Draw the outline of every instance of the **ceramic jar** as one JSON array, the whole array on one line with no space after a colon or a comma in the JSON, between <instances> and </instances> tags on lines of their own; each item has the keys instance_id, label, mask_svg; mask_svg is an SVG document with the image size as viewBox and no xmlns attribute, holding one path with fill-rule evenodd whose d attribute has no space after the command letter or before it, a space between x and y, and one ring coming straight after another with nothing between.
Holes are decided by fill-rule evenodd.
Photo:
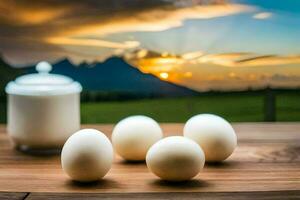
<instances>
[{"instance_id":1,"label":"ceramic jar","mask_svg":"<svg viewBox=\"0 0 300 200\"><path fill-rule=\"evenodd\" d=\"M6 87L6 92L8 96L8 123L7 127L8 133L15 146L23 150L31 149L38 150L60 149L69 136L80 129L80 93L82 89L81 85L70 78L62 75L54 74L50 74L52 67L48 62L40 62L36 67L37 73L30 74L19 77L14 81L9 82Z\"/></svg>"}]
</instances>

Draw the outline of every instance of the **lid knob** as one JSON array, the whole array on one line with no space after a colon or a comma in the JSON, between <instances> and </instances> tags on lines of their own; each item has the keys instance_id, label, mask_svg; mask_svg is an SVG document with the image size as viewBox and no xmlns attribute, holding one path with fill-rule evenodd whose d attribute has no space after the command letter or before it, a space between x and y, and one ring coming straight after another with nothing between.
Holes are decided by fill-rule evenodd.
<instances>
[{"instance_id":1,"label":"lid knob","mask_svg":"<svg viewBox=\"0 0 300 200\"><path fill-rule=\"evenodd\" d=\"M51 64L45 61L41 61L43 62L39 62L36 66L36 70L40 73L49 73L52 69L52 68Z\"/></svg>"}]
</instances>

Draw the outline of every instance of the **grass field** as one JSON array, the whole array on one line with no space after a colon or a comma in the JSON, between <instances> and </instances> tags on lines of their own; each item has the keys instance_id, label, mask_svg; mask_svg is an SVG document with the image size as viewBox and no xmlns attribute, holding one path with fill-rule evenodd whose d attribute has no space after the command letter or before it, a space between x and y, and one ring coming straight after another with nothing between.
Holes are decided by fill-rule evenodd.
<instances>
[{"instance_id":1,"label":"grass field","mask_svg":"<svg viewBox=\"0 0 300 200\"><path fill-rule=\"evenodd\" d=\"M83 103L81 108L82 114L82 123L114 123L127 116L131 115L142 114L152 117L160 122L184 122L193 115L200 113L212 113L220 115L233 122L260 121L264 121L264 93L243 94L243 93L233 93L229 94L218 94L195 97L183 98L161 99L140 100L120 102ZM300 91L291 91L277 94L276 101L277 121L300 121Z\"/></svg>"},{"instance_id":2,"label":"grass field","mask_svg":"<svg viewBox=\"0 0 300 200\"><path fill-rule=\"evenodd\" d=\"M254 93L225 93L184 98L160 99L154 99L140 100L107 102L85 103L81 104L81 116L82 123L115 123L123 118L127 116L140 114L152 117L160 122L184 122L193 115L200 113L212 113L220 115L233 122L260 121L264 121L264 116L263 112L264 108L264 93L260 92ZM277 94L276 101L277 121L300 121L300 91L290 91ZM5 103L0 103L0 123L6 123L6 107Z\"/></svg>"}]
</instances>

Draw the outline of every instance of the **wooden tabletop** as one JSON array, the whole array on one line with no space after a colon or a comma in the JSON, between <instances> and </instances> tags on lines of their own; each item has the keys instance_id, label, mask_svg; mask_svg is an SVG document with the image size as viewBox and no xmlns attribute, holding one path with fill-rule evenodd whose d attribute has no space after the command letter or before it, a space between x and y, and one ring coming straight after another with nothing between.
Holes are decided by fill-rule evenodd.
<instances>
[{"instance_id":1,"label":"wooden tabletop","mask_svg":"<svg viewBox=\"0 0 300 200\"><path fill-rule=\"evenodd\" d=\"M171 183L160 180L147 170L145 163L126 163L117 155L112 168L102 181L87 184L77 183L70 180L61 170L59 155L46 156L28 155L13 149L9 141L4 125L0 125L0 199L80 199L84 198L95 199L103 198L114 199L226 199L270 199L300 199L300 123L238 123L233 124L238 136L238 146L234 153L225 162L218 164L206 164L203 171L193 180L180 183ZM161 124L166 135L181 135L183 124ZM83 127L96 128L110 136L112 125L86 125Z\"/></svg>"}]
</instances>

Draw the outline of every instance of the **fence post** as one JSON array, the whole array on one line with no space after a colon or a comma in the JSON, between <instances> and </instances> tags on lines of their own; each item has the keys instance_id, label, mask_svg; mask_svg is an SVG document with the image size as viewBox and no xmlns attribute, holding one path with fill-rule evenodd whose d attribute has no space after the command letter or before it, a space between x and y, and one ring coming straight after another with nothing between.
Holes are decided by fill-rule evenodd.
<instances>
[{"instance_id":1,"label":"fence post","mask_svg":"<svg viewBox=\"0 0 300 200\"><path fill-rule=\"evenodd\" d=\"M264 121L268 122L272 122L276 121L276 96L275 92L272 88L268 87L267 87L265 91L264 102Z\"/></svg>"}]
</instances>

